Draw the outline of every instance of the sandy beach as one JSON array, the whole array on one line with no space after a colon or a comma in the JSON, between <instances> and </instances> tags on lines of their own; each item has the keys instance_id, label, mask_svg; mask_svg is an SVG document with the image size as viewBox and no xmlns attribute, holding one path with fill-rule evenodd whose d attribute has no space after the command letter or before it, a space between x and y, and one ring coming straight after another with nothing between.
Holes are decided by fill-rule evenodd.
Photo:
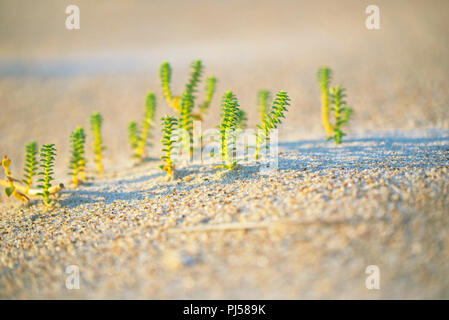
<instances>
[{"instance_id":1,"label":"sandy beach","mask_svg":"<svg viewBox=\"0 0 449 320\"><path fill-rule=\"evenodd\" d=\"M57 151L55 178L66 185L50 211L36 198L27 205L0 195L0 299L9 299L349 299L449 299L449 88L447 84L449 43L446 38L448 2L442 1L378 1L381 12L381 30L369 31L364 25L366 1L348 1L338 5L332 2L270 1L187 2L180 1L113 1L96 5L78 0L82 16L81 29L75 32L64 29L64 4L54 0L29 9L21 2L5 1L0 4L0 154L10 157L13 175L21 176L26 142L55 143ZM173 113L162 96L157 72L162 60L170 61L173 67L173 90L180 93L188 76L189 62L201 58L205 66L205 74L218 77L217 92L202 125L203 129L214 128L220 121L220 98L226 90L233 90L248 115L248 126L253 129L259 120L255 98L258 89L287 90L292 102L279 130L278 167L272 171L262 171L260 163L251 158L230 171L217 168L215 161L177 164L178 178L169 182L159 168L161 154L159 117ZM95 174L89 130L87 138L88 182L76 188L68 184L69 134L78 124L88 129L88 115L97 110L104 115L105 175ZM326 141L320 121L320 103L316 72L321 65L329 65L334 72L333 84L343 83L347 90L348 104L355 110L341 145ZM146 161L135 166L128 143L126 127L130 120L141 120L146 92L157 94L156 120ZM380 289L368 290L366 267L374 265L380 269ZM66 285L68 265L79 268L80 288L72 291ZM202 85L197 95L204 96Z\"/></svg>"}]
</instances>

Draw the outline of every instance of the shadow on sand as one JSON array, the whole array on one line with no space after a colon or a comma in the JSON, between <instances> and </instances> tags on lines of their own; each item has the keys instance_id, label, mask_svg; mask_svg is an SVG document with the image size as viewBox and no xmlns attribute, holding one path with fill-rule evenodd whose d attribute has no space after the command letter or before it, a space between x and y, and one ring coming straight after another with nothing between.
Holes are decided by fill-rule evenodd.
<instances>
[{"instance_id":1,"label":"shadow on sand","mask_svg":"<svg viewBox=\"0 0 449 320\"><path fill-rule=\"evenodd\" d=\"M449 136L444 136L424 138L384 137L375 137L355 139L347 139L339 146L330 141L320 140L308 140L279 143L278 170L324 171L334 168L357 169L368 169L376 167L401 168L407 167L414 168L425 168L449 165ZM250 180L257 179L260 165L254 164L241 165L235 170L218 169L211 166L204 168L200 172L201 165L192 165L179 170L179 179L168 183L163 183L136 191L129 192L120 190L120 185L124 185L144 182L164 176L162 172L146 175L133 179L122 179L110 181L103 191L89 190L102 184L102 182L94 182L87 188L81 188L74 190L66 190L62 193L71 195L66 198L60 200L61 205L73 208L85 203L90 203L102 201L108 204L118 200L142 200L160 196L169 195L176 188L176 192L182 192L208 184L227 184L237 180ZM219 175L218 179L207 179L194 183L185 184L181 178L200 173L204 175Z\"/></svg>"},{"instance_id":2,"label":"shadow on sand","mask_svg":"<svg viewBox=\"0 0 449 320\"><path fill-rule=\"evenodd\" d=\"M351 168L368 169L378 166L394 168L401 168L405 167L416 168L424 168L445 165L449 164L449 136L439 136L441 137L418 138L390 137L375 137L355 139L347 139L340 145L335 145L332 141L316 140L309 140L294 142L289 142L279 143L279 147L281 154L279 157L279 170L291 169L324 170L334 168ZM288 155L294 153L294 160Z\"/></svg>"}]
</instances>

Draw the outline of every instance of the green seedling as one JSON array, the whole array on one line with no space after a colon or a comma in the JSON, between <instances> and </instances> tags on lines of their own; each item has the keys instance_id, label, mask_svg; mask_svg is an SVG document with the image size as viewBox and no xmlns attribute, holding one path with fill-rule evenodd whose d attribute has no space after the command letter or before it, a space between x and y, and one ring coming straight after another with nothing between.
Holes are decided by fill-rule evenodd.
<instances>
[{"instance_id":1,"label":"green seedling","mask_svg":"<svg viewBox=\"0 0 449 320\"><path fill-rule=\"evenodd\" d=\"M102 160L102 152L105 148L102 142L101 130L103 119L100 113L95 112L90 115L90 125L93 136L93 143L94 161L97 167L97 172L101 175L104 171Z\"/></svg>"},{"instance_id":2,"label":"green seedling","mask_svg":"<svg viewBox=\"0 0 449 320\"><path fill-rule=\"evenodd\" d=\"M154 120L156 104L156 98L153 92L147 94L145 102L145 107L144 118L141 127L142 127L140 132L139 128L137 123L133 121L129 123L128 128L128 134L129 142L134 152L134 157L141 161L145 155L146 148L149 144L148 139L150 136L150 130L152 126Z\"/></svg>"},{"instance_id":3,"label":"green seedling","mask_svg":"<svg viewBox=\"0 0 449 320\"><path fill-rule=\"evenodd\" d=\"M193 117L192 112L194 101L194 97L188 92L186 90L183 94L181 102L181 108L179 120L179 123L178 123L180 131L179 140L184 150L189 156L190 159L193 154Z\"/></svg>"},{"instance_id":4,"label":"green seedling","mask_svg":"<svg viewBox=\"0 0 449 320\"><path fill-rule=\"evenodd\" d=\"M201 60L196 60L192 62L191 67L192 71L191 69L190 77L185 87L185 92L190 95L193 96L196 91L199 82L204 68L202 63Z\"/></svg>"},{"instance_id":5,"label":"green seedling","mask_svg":"<svg viewBox=\"0 0 449 320\"><path fill-rule=\"evenodd\" d=\"M72 175L72 183L74 186L78 186L80 182L85 182L85 168L86 164L85 153L84 145L85 145L86 136L83 127L78 127L70 134L70 140L72 148L69 168L71 169L70 175Z\"/></svg>"},{"instance_id":6,"label":"green seedling","mask_svg":"<svg viewBox=\"0 0 449 320\"><path fill-rule=\"evenodd\" d=\"M39 173L40 178L37 181L41 184L37 187L42 191L37 195L41 196L44 203L47 207L51 205L51 200L49 196L51 187L52 187L51 182L54 180L52 175L54 174L53 168L54 166L54 162L56 154L56 150L53 144L44 144L40 150L40 166L41 170Z\"/></svg>"},{"instance_id":7,"label":"green seedling","mask_svg":"<svg viewBox=\"0 0 449 320\"><path fill-rule=\"evenodd\" d=\"M24 175L23 180L22 180L26 187L25 192L23 193L27 194L32 186L33 178L36 174L38 169L38 160L37 162L38 147L36 142L31 142L25 146L25 154Z\"/></svg>"},{"instance_id":8,"label":"green seedling","mask_svg":"<svg viewBox=\"0 0 449 320\"><path fill-rule=\"evenodd\" d=\"M217 80L215 77L211 76L206 79L205 91L206 95L204 101L199 106L199 115L193 115L193 118L202 121L203 118L210 106L213 96L215 92ZM200 147L202 150L203 146L203 141L206 137L202 136L201 134L199 138L200 140Z\"/></svg>"},{"instance_id":9,"label":"green seedling","mask_svg":"<svg viewBox=\"0 0 449 320\"><path fill-rule=\"evenodd\" d=\"M78 148L79 160L78 164L80 179L81 183L86 181L86 166L87 160L85 154L85 150L86 134L84 130L84 128L80 127L76 130L78 130L79 139Z\"/></svg>"},{"instance_id":10,"label":"green seedling","mask_svg":"<svg viewBox=\"0 0 449 320\"><path fill-rule=\"evenodd\" d=\"M329 120L329 86L332 76L332 72L330 68L326 67L322 67L317 71L317 76L320 88L321 96L321 115L322 125L328 138L332 137L333 133L333 128Z\"/></svg>"},{"instance_id":11,"label":"green seedling","mask_svg":"<svg viewBox=\"0 0 449 320\"><path fill-rule=\"evenodd\" d=\"M227 91L224 95L222 101L222 106L221 123L219 127L220 139L220 144L221 158L224 163L218 167L223 167L228 169L232 169L236 164L236 160L231 159L235 154L236 150L235 133L242 118L242 114L236 97L232 91Z\"/></svg>"},{"instance_id":12,"label":"green seedling","mask_svg":"<svg viewBox=\"0 0 449 320\"><path fill-rule=\"evenodd\" d=\"M162 91L163 95L170 107L172 107L176 112L180 112L180 108L177 97L173 96L171 89L171 80L172 70L170 64L167 62L163 62L160 67L159 74L161 82Z\"/></svg>"},{"instance_id":13,"label":"green seedling","mask_svg":"<svg viewBox=\"0 0 449 320\"><path fill-rule=\"evenodd\" d=\"M177 126L177 119L166 115L161 118L162 131L162 137L161 142L163 147L162 150L163 156L162 154L161 159L165 163L159 167L166 172L168 177L173 178L175 171L175 167L171 155L174 148L174 144L176 141L175 130Z\"/></svg>"},{"instance_id":14,"label":"green seedling","mask_svg":"<svg viewBox=\"0 0 449 320\"><path fill-rule=\"evenodd\" d=\"M290 99L285 91L279 91L276 96L272 104L270 112L265 114L265 116L260 125L257 125L258 131L256 138L256 145L255 156L258 161L259 157L260 148L263 143L267 143L267 149L268 147L267 139L268 141L272 129L276 129L278 125L282 123L282 118L284 118L284 112L288 111L286 107L289 103Z\"/></svg>"},{"instance_id":15,"label":"green seedling","mask_svg":"<svg viewBox=\"0 0 449 320\"><path fill-rule=\"evenodd\" d=\"M270 93L268 90L262 89L258 91L257 96L257 104L260 117L260 123L263 123L265 116L269 111L269 104L268 100L270 99Z\"/></svg>"},{"instance_id":16,"label":"green seedling","mask_svg":"<svg viewBox=\"0 0 449 320\"><path fill-rule=\"evenodd\" d=\"M134 152L138 146L139 138L140 135L138 129L138 125L135 121L131 121L128 125L128 140L131 147ZM135 156L135 152L134 155L132 156Z\"/></svg>"},{"instance_id":17,"label":"green seedling","mask_svg":"<svg viewBox=\"0 0 449 320\"><path fill-rule=\"evenodd\" d=\"M261 125L263 123L266 116L269 113L270 109L269 101L271 97L271 92L265 89L262 89L257 92L257 96L256 97L259 115ZM256 142L257 140L257 131L256 133ZM250 148L250 146L247 147ZM268 142L267 145L268 147Z\"/></svg>"},{"instance_id":18,"label":"green seedling","mask_svg":"<svg viewBox=\"0 0 449 320\"><path fill-rule=\"evenodd\" d=\"M205 92L205 98L202 104L199 105L200 115L202 116L205 114L209 107L211 103L216 87L216 83L217 81L215 77L211 76L206 79Z\"/></svg>"},{"instance_id":19,"label":"green seedling","mask_svg":"<svg viewBox=\"0 0 449 320\"><path fill-rule=\"evenodd\" d=\"M156 98L153 92L147 94L145 102L145 109L144 118L142 124L141 134L139 138L138 145L136 152L139 159L142 159L145 153L146 147L148 144L148 139L150 135L149 133L154 120L156 105Z\"/></svg>"},{"instance_id":20,"label":"green seedling","mask_svg":"<svg viewBox=\"0 0 449 320\"><path fill-rule=\"evenodd\" d=\"M6 179L4 180L0 180L0 186L5 187L5 194L9 197L12 195L21 202L28 202L30 196L39 196L43 192L39 187L35 188L32 187L30 181L36 175L41 173L36 173L38 164L35 158L34 150L37 150L37 145L32 147L30 142L25 149L27 153L25 163L25 177L22 181L13 177L9 168L12 161L6 156L3 157L1 163ZM58 193L64 187L63 183L58 185L50 187L48 190L49 195Z\"/></svg>"},{"instance_id":21,"label":"green seedling","mask_svg":"<svg viewBox=\"0 0 449 320\"><path fill-rule=\"evenodd\" d=\"M345 99L346 97L345 91L347 90L340 85L336 86L337 87L330 88L330 92L332 100L333 106L331 109L334 113L335 119L335 124L333 128L333 138L336 144L341 144L342 137L346 135L342 130L342 127L347 123L352 112L351 108L347 106Z\"/></svg>"},{"instance_id":22,"label":"green seedling","mask_svg":"<svg viewBox=\"0 0 449 320\"><path fill-rule=\"evenodd\" d=\"M182 104L181 101L182 97L178 95L173 95L171 89L171 80L172 68L168 62L163 62L160 68L160 77L163 95L170 107L172 107L176 112L181 113ZM202 62L200 60L196 60L192 62L191 67L192 68L188 82L186 84L184 92L193 97L193 95L196 91L196 87L199 83L203 68Z\"/></svg>"},{"instance_id":23,"label":"green seedling","mask_svg":"<svg viewBox=\"0 0 449 320\"><path fill-rule=\"evenodd\" d=\"M159 73L163 95L168 104L179 114L181 113L182 105L182 95L175 95L172 93L171 84L172 68L168 62L163 62L160 68ZM195 95L198 84L199 84L204 67L200 60L194 60L191 65L191 71L189 79L185 86L184 92L193 97L193 107L195 104ZM194 119L202 120L202 117L209 107L212 100L216 85L217 80L213 76L206 79L205 93L205 99L199 106L199 113L193 114Z\"/></svg>"}]
</instances>

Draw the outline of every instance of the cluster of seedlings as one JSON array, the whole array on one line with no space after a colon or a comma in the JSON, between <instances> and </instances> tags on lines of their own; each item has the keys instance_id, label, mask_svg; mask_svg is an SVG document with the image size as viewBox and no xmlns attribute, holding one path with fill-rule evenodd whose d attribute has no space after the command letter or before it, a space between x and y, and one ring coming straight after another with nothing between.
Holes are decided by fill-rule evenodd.
<instances>
[{"instance_id":1,"label":"cluster of seedlings","mask_svg":"<svg viewBox=\"0 0 449 320\"><path fill-rule=\"evenodd\" d=\"M54 144L44 144L38 152L37 142L31 142L25 146L25 160L23 178L22 180L15 178L12 174L9 168L11 164L11 160L6 156L4 156L1 163L6 179L0 181L0 185L5 186L5 193L8 197L13 196L17 199L23 202L28 202L31 197L41 197L45 205L49 206L52 200L50 196L55 195L65 186L61 184L54 186L52 184L54 172L53 170L56 151ZM35 187L32 180L37 177L37 184ZM37 156L39 152L39 161Z\"/></svg>"},{"instance_id":2,"label":"cluster of seedlings","mask_svg":"<svg viewBox=\"0 0 449 320\"><path fill-rule=\"evenodd\" d=\"M179 95L173 95L171 88L171 84L172 70L171 65L167 62L163 62L160 67L159 73L161 84L163 97L164 97L170 107L179 115L182 113L183 104L183 100L187 99L189 103L192 102L192 118L196 120L202 120L210 105L216 89L217 79L213 76L209 76L205 81L205 96L202 103L198 105L198 111L193 114L193 110L195 103L195 94L203 72L204 68L201 60L196 60L191 63L191 70L190 75L183 92Z\"/></svg>"},{"instance_id":3,"label":"cluster of seedlings","mask_svg":"<svg viewBox=\"0 0 449 320\"><path fill-rule=\"evenodd\" d=\"M346 96L345 91L346 89L341 86L343 85L338 85L334 87L330 87L330 83L332 79L332 70L327 67L320 67L317 74L321 95L321 112L322 124L328 139L329 140L333 139L336 144L340 144L342 140L342 137L346 135L342 130L342 128L348 121L353 111L350 107L348 107L345 100ZM330 111L333 111L334 118L333 125L329 119Z\"/></svg>"},{"instance_id":4,"label":"cluster of seedlings","mask_svg":"<svg viewBox=\"0 0 449 320\"><path fill-rule=\"evenodd\" d=\"M11 161L7 156L4 156L1 163L5 176L5 180L0 180L0 185L4 187L5 194L9 197L13 196L22 202L29 202L31 198L40 197L47 208L51 207L53 197L57 195L65 186L61 183L55 185L51 184L54 180L54 163L56 155L56 149L54 144L43 144L39 151L37 142L31 142L25 145L25 158L23 179L18 179L13 176L10 169ZM83 127L79 126L70 134L71 154L69 165L69 174L72 178L71 183L75 188L86 181L86 164L87 162L85 152L86 134ZM103 173L102 156L102 152L104 148L101 135L102 115L96 112L90 115L90 123L93 139L93 146L94 160L99 174ZM37 177L36 184L33 184Z\"/></svg>"},{"instance_id":5,"label":"cluster of seedlings","mask_svg":"<svg viewBox=\"0 0 449 320\"><path fill-rule=\"evenodd\" d=\"M173 95L171 86L172 68L168 62L162 62L159 72L163 97L176 114L175 116L164 115L161 119L162 147L161 168L170 179L175 177L175 158L173 153L180 150L191 159L193 155L193 120L202 121L212 102L218 80L212 76L205 78L204 97L201 103L197 103L197 88L201 80L204 68L200 59L192 62L190 75L182 93L178 95ZM40 197L47 208L51 205L52 199L65 185L59 184L53 187L54 173L53 169L56 152L54 144L44 144L39 151L36 141L25 145L25 161L23 179L20 180L12 176L10 169L11 160L5 156L1 163L6 179L0 181L8 197L13 196L22 202L28 202L31 197ZM232 170L237 164L236 153L238 136L247 126L247 114L240 107L237 97L232 91L226 91L221 100L221 121L218 126L219 154L222 163L216 167ZM345 102L345 89L340 85L330 87L332 72L328 67L321 67L317 73L320 87L322 108L321 113L322 123L328 138L340 144L344 135L342 128L348 121L352 111ZM270 151L270 136L285 117L290 100L286 91L280 91L275 94L271 104L272 93L265 89L257 92L257 105L260 117L255 136L255 146L246 146L255 148L255 159L259 160L262 150ZM143 120L140 125L132 120L128 125L128 140L135 159L140 162L144 159L151 136L150 131L154 126L156 107L156 95L150 91L145 99ZM86 154L85 150L86 134L83 127L79 126L70 134L71 154L69 166L72 184L75 188L86 181ZM103 174L103 153L105 149L101 133L103 118L100 113L95 112L90 115L89 121L92 137L92 150L94 157L93 161L99 174ZM36 176L38 185L34 186L33 181ZM335 120L330 121L331 110ZM202 135L199 147L202 148Z\"/></svg>"},{"instance_id":6,"label":"cluster of seedlings","mask_svg":"<svg viewBox=\"0 0 449 320\"><path fill-rule=\"evenodd\" d=\"M182 93L178 95L172 94L171 84L172 70L171 65L167 62L163 62L160 67L159 74L161 83L162 93L169 106L176 112L178 127L181 132L178 136L178 140L181 145L182 151L191 159L193 156L193 121L196 120L202 121L206 112L209 108L215 92L217 80L214 76L209 76L205 81L205 95L201 103L197 103L197 88L201 80L204 69L203 63L199 60L196 60L191 63L191 71Z\"/></svg>"},{"instance_id":7,"label":"cluster of seedlings","mask_svg":"<svg viewBox=\"0 0 449 320\"><path fill-rule=\"evenodd\" d=\"M177 113L177 117L164 116L161 121L163 136L162 142L164 155L162 157L164 163L161 167L169 177L174 177L174 165L172 153L176 146L182 149L191 159L193 152L193 120L197 119L201 121L212 100L217 81L215 77L210 77L206 79L204 103L199 104L199 111L195 113L196 88L200 81L204 67L201 61L197 60L191 63L191 74L182 94L176 96L172 94L171 83L172 68L168 62L162 63L159 74L161 81L162 93L168 104ZM222 163L218 167L229 169L234 168L237 163L236 156L236 145L238 136L247 126L247 114L240 107L237 97L232 91L228 91L222 96L222 105L221 122L218 127L219 135L219 153ZM261 90L258 94L258 98L261 116L260 125L257 126L259 131L256 135L256 160L259 160L260 148L264 145L269 149L269 137L272 130L280 124L289 103L289 98L285 91L278 92L270 108L268 101L270 93L266 90Z\"/></svg>"}]
</instances>

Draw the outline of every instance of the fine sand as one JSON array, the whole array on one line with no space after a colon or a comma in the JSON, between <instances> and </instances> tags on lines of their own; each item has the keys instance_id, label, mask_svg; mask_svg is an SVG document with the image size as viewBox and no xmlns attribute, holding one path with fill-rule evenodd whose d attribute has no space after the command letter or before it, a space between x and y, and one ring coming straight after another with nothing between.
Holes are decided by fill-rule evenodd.
<instances>
[{"instance_id":1,"label":"fine sand","mask_svg":"<svg viewBox=\"0 0 449 320\"><path fill-rule=\"evenodd\" d=\"M350 138L341 146L318 140L281 143L278 168L271 171L260 171L260 164L250 161L231 171L215 168L214 164L195 163L179 168L179 177L174 181L166 181L155 160L99 178L77 189L67 189L61 195L55 209L45 213L42 204L34 203L27 208L11 204L1 205L1 256L0 292L2 298L316 298L449 298L449 218L448 214L449 162L449 134L439 132L430 132L419 136L403 135ZM381 290L367 290L365 286L365 269L370 265L379 266ZM69 290L65 287L66 267L75 264L80 270L80 290Z\"/></svg>"}]
</instances>

